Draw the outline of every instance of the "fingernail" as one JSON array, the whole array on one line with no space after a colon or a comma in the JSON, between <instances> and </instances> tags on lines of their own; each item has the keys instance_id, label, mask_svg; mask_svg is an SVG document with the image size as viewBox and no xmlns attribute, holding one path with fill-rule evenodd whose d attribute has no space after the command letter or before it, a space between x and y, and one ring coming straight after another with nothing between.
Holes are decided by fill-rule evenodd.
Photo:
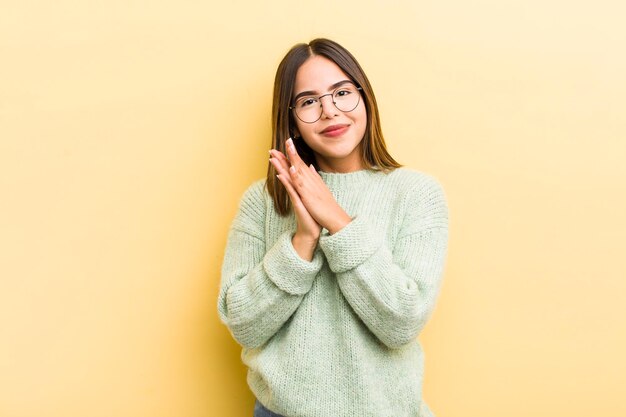
<instances>
[{"instance_id":1,"label":"fingernail","mask_svg":"<svg viewBox=\"0 0 626 417\"><path fill-rule=\"evenodd\" d=\"M297 172L296 171L295 167L293 166L290 167L290 172L293 173Z\"/></svg>"},{"instance_id":2,"label":"fingernail","mask_svg":"<svg viewBox=\"0 0 626 417\"><path fill-rule=\"evenodd\" d=\"M290 138L288 138L286 142L288 146L292 146L293 144L293 140Z\"/></svg>"}]
</instances>

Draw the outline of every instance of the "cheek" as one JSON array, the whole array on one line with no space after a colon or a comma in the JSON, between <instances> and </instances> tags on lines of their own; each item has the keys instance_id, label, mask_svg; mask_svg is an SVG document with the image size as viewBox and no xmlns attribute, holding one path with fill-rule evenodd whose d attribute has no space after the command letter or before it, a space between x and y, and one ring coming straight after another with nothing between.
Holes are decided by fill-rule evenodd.
<instances>
[{"instance_id":1,"label":"cheek","mask_svg":"<svg viewBox=\"0 0 626 417\"><path fill-rule=\"evenodd\" d=\"M301 137L309 137L311 129L310 125L304 123L298 120L295 124L294 128L292 133L296 136Z\"/></svg>"},{"instance_id":2,"label":"cheek","mask_svg":"<svg viewBox=\"0 0 626 417\"><path fill-rule=\"evenodd\" d=\"M308 139L312 137L312 134L313 130L311 126L303 123L299 123L298 126L298 132L300 137L306 138Z\"/></svg>"},{"instance_id":3,"label":"cheek","mask_svg":"<svg viewBox=\"0 0 626 417\"><path fill-rule=\"evenodd\" d=\"M361 101L358 106L352 113L355 120L356 121L360 124L366 125L367 123L367 111L364 103Z\"/></svg>"},{"instance_id":4,"label":"cheek","mask_svg":"<svg viewBox=\"0 0 626 417\"><path fill-rule=\"evenodd\" d=\"M359 106L358 110L359 112L356 116L356 120L359 130L361 138L364 134L367 126L368 119L366 110L364 106Z\"/></svg>"}]
</instances>

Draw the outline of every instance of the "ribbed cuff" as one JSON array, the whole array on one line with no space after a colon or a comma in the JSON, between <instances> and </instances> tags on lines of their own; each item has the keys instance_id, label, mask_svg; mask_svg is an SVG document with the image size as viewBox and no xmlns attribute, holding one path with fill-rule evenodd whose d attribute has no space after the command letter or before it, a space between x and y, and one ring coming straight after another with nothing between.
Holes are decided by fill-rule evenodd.
<instances>
[{"instance_id":1,"label":"ribbed cuff","mask_svg":"<svg viewBox=\"0 0 626 417\"><path fill-rule=\"evenodd\" d=\"M349 224L345 226L337 233L330 235L327 230L324 230L320 237L319 244L325 255L331 270L336 273L342 273L352 269L364 262L376 252L381 245L381 238L375 234L365 218L361 216L357 216Z\"/></svg>"},{"instance_id":2,"label":"ribbed cuff","mask_svg":"<svg viewBox=\"0 0 626 417\"><path fill-rule=\"evenodd\" d=\"M272 248L268 251L263 260L263 266L266 273L272 282L282 290L294 295L302 295L307 293L311 289L313 282L323 263L323 255L320 249L316 249L314 253L313 259L309 262L301 258L295 250L291 240L294 232L289 231L285 231L278 239Z\"/></svg>"}]
</instances>

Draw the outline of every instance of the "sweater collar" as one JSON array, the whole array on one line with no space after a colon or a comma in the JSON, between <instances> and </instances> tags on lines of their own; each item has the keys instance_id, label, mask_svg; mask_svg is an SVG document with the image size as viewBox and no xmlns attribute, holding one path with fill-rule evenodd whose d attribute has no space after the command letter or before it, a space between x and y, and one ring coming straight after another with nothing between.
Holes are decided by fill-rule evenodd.
<instances>
[{"instance_id":1,"label":"sweater collar","mask_svg":"<svg viewBox=\"0 0 626 417\"><path fill-rule=\"evenodd\" d=\"M363 169L346 173L335 173L320 171L318 173L329 188L339 188L355 186L365 182L369 179L377 175L383 175L384 172L372 169Z\"/></svg>"}]
</instances>

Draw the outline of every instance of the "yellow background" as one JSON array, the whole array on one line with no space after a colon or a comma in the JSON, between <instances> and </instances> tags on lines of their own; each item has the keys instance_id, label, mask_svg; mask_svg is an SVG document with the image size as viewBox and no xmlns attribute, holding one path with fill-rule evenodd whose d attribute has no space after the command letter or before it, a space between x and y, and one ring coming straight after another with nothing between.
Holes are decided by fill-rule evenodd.
<instances>
[{"instance_id":1,"label":"yellow background","mask_svg":"<svg viewBox=\"0 0 626 417\"><path fill-rule=\"evenodd\" d=\"M626 372L626 264L624 252L626 233L626 34L623 2L600 0L595 2L482 0L368 2L363 0L301 2L97 1L1 1L0 31L0 417L162 417L252 416L253 398L247 387L239 347L216 316L216 300L226 233L242 193L252 181L265 175L269 146L271 89L276 65L291 45L321 35L337 40L356 55L375 88L390 152L404 165L434 174L444 185L450 204L450 244L442 294L431 322L420 337L426 352L425 398L438 417L625 416Z\"/></svg>"}]
</instances>

